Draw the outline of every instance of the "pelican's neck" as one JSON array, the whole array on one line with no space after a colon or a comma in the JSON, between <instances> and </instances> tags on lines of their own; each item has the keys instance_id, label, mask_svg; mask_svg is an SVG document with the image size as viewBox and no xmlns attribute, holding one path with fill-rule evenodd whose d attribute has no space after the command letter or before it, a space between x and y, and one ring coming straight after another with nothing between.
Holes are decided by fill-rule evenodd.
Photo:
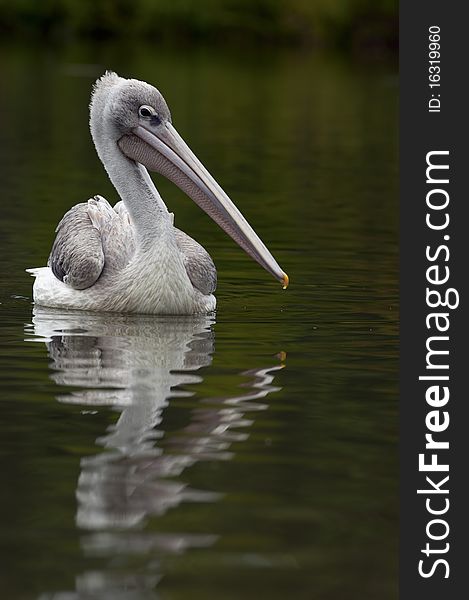
<instances>
[{"instance_id":1,"label":"pelican's neck","mask_svg":"<svg viewBox=\"0 0 469 600\"><path fill-rule=\"evenodd\" d=\"M153 183L145 167L127 158L120 150L117 144L109 139L104 139L100 136L94 136L96 150L108 174L110 179L124 203L128 211L137 234L138 241L142 246L150 243L160 236L163 229L167 229L168 223L172 224L172 218L165 204Z\"/></svg>"}]
</instances>

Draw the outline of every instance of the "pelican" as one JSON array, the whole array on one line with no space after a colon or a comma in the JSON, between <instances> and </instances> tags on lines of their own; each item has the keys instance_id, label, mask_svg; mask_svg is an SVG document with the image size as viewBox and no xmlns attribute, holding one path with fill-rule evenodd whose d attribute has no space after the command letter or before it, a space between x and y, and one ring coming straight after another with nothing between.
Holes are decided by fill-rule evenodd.
<instances>
[{"instance_id":1,"label":"pelican","mask_svg":"<svg viewBox=\"0 0 469 600\"><path fill-rule=\"evenodd\" d=\"M207 314L215 309L216 269L210 256L200 244L174 226L174 216L167 208L146 169L157 172L172 181L215 221L240 247L286 287L289 278L234 204L189 148L173 126L169 109L161 93L150 84L134 79L125 79L109 71L95 82L90 105L90 130L97 153L121 199L113 208L101 195L70 208L57 226L55 239L48 261L48 266L29 270L35 277L33 296L36 304L49 307L98 311L156 314Z\"/></svg>"}]
</instances>

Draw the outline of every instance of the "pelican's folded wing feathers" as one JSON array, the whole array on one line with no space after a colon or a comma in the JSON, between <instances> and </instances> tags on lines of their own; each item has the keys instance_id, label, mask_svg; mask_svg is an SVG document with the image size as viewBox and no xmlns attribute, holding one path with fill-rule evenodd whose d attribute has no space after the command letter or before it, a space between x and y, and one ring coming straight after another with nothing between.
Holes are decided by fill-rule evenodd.
<instances>
[{"instance_id":1,"label":"pelican's folded wing feathers","mask_svg":"<svg viewBox=\"0 0 469 600\"><path fill-rule=\"evenodd\" d=\"M211 294L216 290L217 282L217 275L216 268L211 257L205 249L197 242L181 230L175 228L176 241L180 251L183 256L184 266L193 286L203 294L207 295Z\"/></svg>"},{"instance_id":2,"label":"pelican's folded wing feathers","mask_svg":"<svg viewBox=\"0 0 469 600\"><path fill-rule=\"evenodd\" d=\"M55 276L66 284L75 289L84 289L93 285L101 274L105 262L100 233L93 225L88 213L88 203L80 203L71 208L64 216L56 228L56 237L49 257L48 264Z\"/></svg>"},{"instance_id":3,"label":"pelican's folded wing feathers","mask_svg":"<svg viewBox=\"0 0 469 600\"><path fill-rule=\"evenodd\" d=\"M127 264L134 251L135 245L133 231L127 212L119 210L121 202L116 207L116 211L102 196L96 196L85 203L77 204L65 214L56 229L57 234L49 257L48 264L57 278L74 289L85 289L91 287L99 278L104 270L109 271L120 269Z\"/></svg>"}]
</instances>

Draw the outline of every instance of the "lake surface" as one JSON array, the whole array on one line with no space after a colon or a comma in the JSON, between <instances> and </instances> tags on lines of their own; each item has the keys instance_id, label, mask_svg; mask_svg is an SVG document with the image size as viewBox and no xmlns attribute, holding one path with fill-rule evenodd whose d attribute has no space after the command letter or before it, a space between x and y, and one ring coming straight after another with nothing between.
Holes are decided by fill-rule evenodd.
<instances>
[{"instance_id":1,"label":"lake surface","mask_svg":"<svg viewBox=\"0 0 469 600\"><path fill-rule=\"evenodd\" d=\"M397 77L393 66L294 51L193 49L109 45L50 48L3 46L0 53L1 89L0 169L2 188L0 235L0 375L2 379L0 429L0 587L5 600L179 600L283 598L333 600L397 598ZM87 127L90 84L107 68L157 84L168 101L176 128L241 209L291 278L287 292L253 262L172 184L155 175L154 180L180 227L204 245L215 259L219 276L217 315L190 319L48 311L31 305L31 280L24 268L45 265L57 223L67 208L99 192L113 203L118 200L95 153Z\"/></svg>"}]
</instances>

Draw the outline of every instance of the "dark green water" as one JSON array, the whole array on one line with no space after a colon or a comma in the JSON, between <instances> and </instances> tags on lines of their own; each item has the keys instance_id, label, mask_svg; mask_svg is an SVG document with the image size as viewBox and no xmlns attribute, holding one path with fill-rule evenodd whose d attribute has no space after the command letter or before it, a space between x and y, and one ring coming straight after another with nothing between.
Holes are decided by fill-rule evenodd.
<instances>
[{"instance_id":1,"label":"dark green water","mask_svg":"<svg viewBox=\"0 0 469 600\"><path fill-rule=\"evenodd\" d=\"M333 600L397 598L397 197L396 74L391 66L358 64L342 58L271 51L223 54L218 50L107 47L50 49L1 47L0 166L1 183L0 374L2 381L0 428L0 589L5 600L92 600L287 598ZM218 312L214 318L175 319L77 314L33 309L30 278L23 269L45 264L57 222L69 207L99 192L112 202L118 200L95 154L88 131L87 108L92 80L108 68L155 83L166 96L177 129L238 205L291 277L290 289L283 291L170 182L154 178L179 227L204 244L219 267Z\"/></svg>"}]
</instances>

